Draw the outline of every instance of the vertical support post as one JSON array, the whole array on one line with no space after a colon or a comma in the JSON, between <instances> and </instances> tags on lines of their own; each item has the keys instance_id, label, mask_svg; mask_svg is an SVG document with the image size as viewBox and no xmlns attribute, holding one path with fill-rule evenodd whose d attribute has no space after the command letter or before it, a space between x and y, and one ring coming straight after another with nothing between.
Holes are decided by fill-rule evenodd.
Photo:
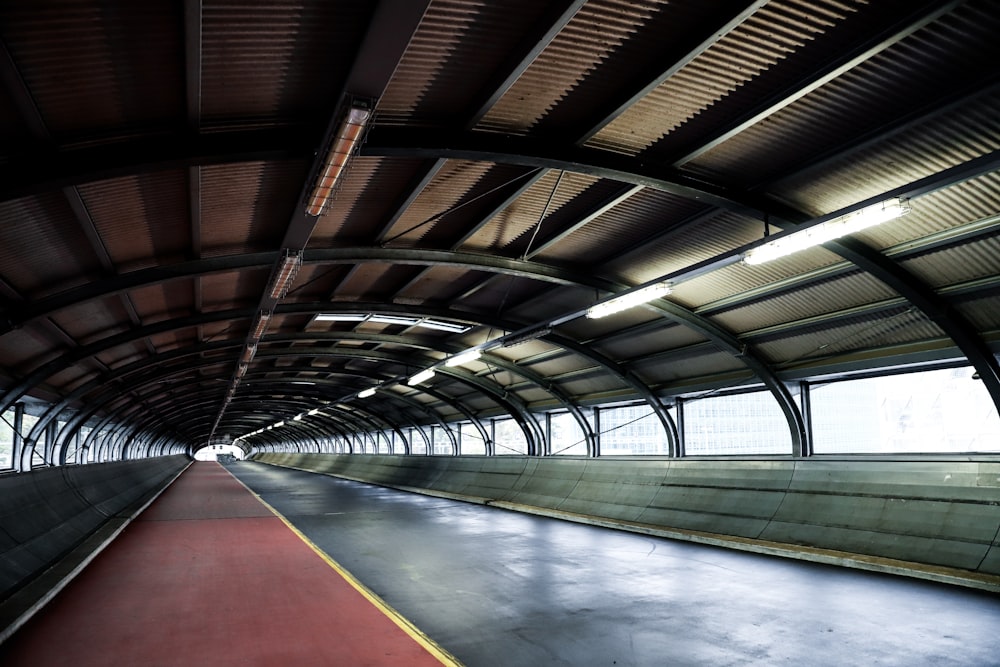
<instances>
[{"instance_id":1,"label":"vertical support post","mask_svg":"<svg viewBox=\"0 0 1000 667\"><path fill-rule=\"evenodd\" d=\"M676 450L673 455L682 459L686 454L686 449L684 405L684 399L678 397L675 402L677 413L676 417L677 431Z\"/></svg>"},{"instance_id":2,"label":"vertical support post","mask_svg":"<svg viewBox=\"0 0 1000 667\"><path fill-rule=\"evenodd\" d=\"M12 463L15 470L19 472L25 471L23 460L24 439L22 434L24 411L24 404L19 402L14 405L13 439L12 442Z\"/></svg>"},{"instance_id":3,"label":"vertical support post","mask_svg":"<svg viewBox=\"0 0 1000 667\"><path fill-rule=\"evenodd\" d=\"M814 441L810 384L804 380L799 383L800 402L804 425L805 438L798 456L807 457L814 455Z\"/></svg>"},{"instance_id":4,"label":"vertical support post","mask_svg":"<svg viewBox=\"0 0 1000 667\"><path fill-rule=\"evenodd\" d=\"M601 435L602 431L601 422L601 415L602 409L598 407L594 407L592 412L593 414L593 428L594 436L591 450L589 453L590 456L596 458L600 457L601 453Z\"/></svg>"}]
</instances>

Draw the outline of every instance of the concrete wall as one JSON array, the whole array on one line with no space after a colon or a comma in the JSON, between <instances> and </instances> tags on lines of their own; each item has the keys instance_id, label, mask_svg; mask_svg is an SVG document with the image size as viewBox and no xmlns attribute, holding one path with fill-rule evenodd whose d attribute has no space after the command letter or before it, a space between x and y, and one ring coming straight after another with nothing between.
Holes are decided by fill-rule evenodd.
<instances>
[{"instance_id":1,"label":"concrete wall","mask_svg":"<svg viewBox=\"0 0 1000 667\"><path fill-rule=\"evenodd\" d=\"M134 505L158 491L189 463L189 458L183 455L140 460L76 466L60 466L0 477L0 563L0 601L27 583L85 540L109 520L129 511Z\"/></svg>"},{"instance_id":2,"label":"concrete wall","mask_svg":"<svg viewBox=\"0 0 1000 667\"><path fill-rule=\"evenodd\" d=\"M759 460L717 459L639 460L508 457L438 457L275 453L255 456L257 461L340 476L403 489L453 496L472 501L739 548L889 571L916 569L915 576L950 581L950 576L929 576L945 568L962 570L1000 591L1000 461L936 460L890 461L857 459ZM840 563L844 555L859 555L853 562Z\"/></svg>"}]
</instances>

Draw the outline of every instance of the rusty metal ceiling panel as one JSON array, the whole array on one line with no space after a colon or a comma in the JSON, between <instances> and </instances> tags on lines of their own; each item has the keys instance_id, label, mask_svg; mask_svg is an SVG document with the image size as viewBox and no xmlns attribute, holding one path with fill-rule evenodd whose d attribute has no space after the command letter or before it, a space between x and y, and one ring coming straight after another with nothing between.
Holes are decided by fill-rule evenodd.
<instances>
[{"instance_id":1,"label":"rusty metal ceiling panel","mask_svg":"<svg viewBox=\"0 0 1000 667\"><path fill-rule=\"evenodd\" d=\"M984 17L980 3L971 3L899 42L799 100L696 159L687 166L700 174L750 186L768 182L767 175L794 172L796 166L808 164L809 156L822 155L884 126L918 108L943 105L975 81L992 77L992 62L1000 57L1000 45L990 38L998 29L997 17ZM966 159L993 148L982 144L982 124L998 126L994 110L997 103L995 93L921 125L889 141L885 147L932 144L929 152L961 150ZM900 164L899 153L881 160L882 164ZM946 144L966 143L964 150ZM994 53L984 51L983 44L989 44Z\"/></svg>"},{"instance_id":2,"label":"rusty metal ceiling panel","mask_svg":"<svg viewBox=\"0 0 1000 667\"><path fill-rule=\"evenodd\" d=\"M95 6L88 2L40 3L5 3L0 13L0 34L28 88L48 133L62 140L79 137L86 133L101 133L113 128L165 126L183 113L183 68L179 65L183 51L181 5L165 0L151 0L147 2Z\"/></svg>"},{"instance_id":3,"label":"rusty metal ceiling panel","mask_svg":"<svg viewBox=\"0 0 1000 667\"><path fill-rule=\"evenodd\" d=\"M204 257L278 249L305 178L305 165L299 162L270 163L253 162L205 167L201 170L202 217L201 236Z\"/></svg>"},{"instance_id":4,"label":"rusty metal ceiling panel","mask_svg":"<svg viewBox=\"0 0 1000 667\"><path fill-rule=\"evenodd\" d=\"M519 44L525 29L531 26L546 9L545 4L528 0L512 0L502 3L486 3L473 0L437 0L429 6L417 31L400 62L378 106L379 122L391 125L402 124L410 125L439 124L442 116L460 123L478 101L477 97L490 94L496 73L508 66L509 52Z\"/></svg>"},{"instance_id":5,"label":"rusty metal ceiling panel","mask_svg":"<svg viewBox=\"0 0 1000 667\"><path fill-rule=\"evenodd\" d=\"M192 286L190 280L183 279L157 284L132 290L128 293L142 322L148 324L176 317L180 314L190 314L193 310Z\"/></svg>"},{"instance_id":6,"label":"rusty metal ceiling panel","mask_svg":"<svg viewBox=\"0 0 1000 667\"><path fill-rule=\"evenodd\" d=\"M42 196L21 199L0 203L0 277L24 297L38 298L86 282L88 277L101 274L101 267L90 248L90 244L69 208L61 192Z\"/></svg>"},{"instance_id":7,"label":"rusty metal ceiling panel","mask_svg":"<svg viewBox=\"0 0 1000 667\"><path fill-rule=\"evenodd\" d=\"M427 303L442 303L456 305L452 302L458 295L478 282L481 277L480 273L456 267L438 266L419 271L419 279L414 282L407 283L405 288L396 293L394 300L399 302L416 304Z\"/></svg>"},{"instance_id":8,"label":"rusty metal ceiling panel","mask_svg":"<svg viewBox=\"0 0 1000 667\"><path fill-rule=\"evenodd\" d=\"M202 4L201 88L201 116L207 125L242 120L258 124L307 119L323 121L333 110L373 10L372 3L313 0L277 0L236 7L225 3L208 1Z\"/></svg>"},{"instance_id":9,"label":"rusty metal ceiling panel","mask_svg":"<svg viewBox=\"0 0 1000 667\"><path fill-rule=\"evenodd\" d=\"M501 211L486 225L462 245L461 249L482 252L494 252L511 255L510 249L516 245L519 254L528 249L528 242L536 230L558 228L560 219L572 218L572 212L567 208L585 209L588 199L593 199L594 195L585 198L584 193L595 186L596 178L581 174L562 174L556 171L548 171L513 202Z\"/></svg>"},{"instance_id":10,"label":"rusty metal ceiling panel","mask_svg":"<svg viewBox=\"0 0 1000 667\"><path fill-rule=\"evenodd\" d=\"M389 159L359 157L352 160L325 212L319 219L310 241L310 246L321 247L337 242L343 244L366 244L375 241L375 233L388 223L400 201L405 198L408 188L423 164L421 160Z\"/></svg>"},{"instance_id":11,"label":"rusty metal ceiling panel","mask_svg":"<svg viewBox=\"0 0 1000 667\"><path fill-rule=\"evenodd\" d=\"M980 239L975 242L947 248L904 261L902 265L928 284L938 288L981 278L1000 276L1000 236L996 235L989 238Z\"/></svg>"},{"instance_id":12,"label":"rusty metal ceiling panel","mask_svg":"<svg viewBox=\"0 0 1000 667\"><path fill-rule=\"evenodd\" d=\"M191 244L191 228L187 202L187 185L185 175L179 171L168 171L82 185L78 189L85 206L112 261L123 271L137 270L158 264L182 261Z\"/></svg>"},{"instance_id":13,"label":"rusty metal ceiling panel","mask_svg":"<svg viewBox=\"0 0 1000 667\"><path fill-rule=\"evenodd\" d=\"M725 213L705 218L695 216L692 223L672 225L667 221L661 233L649 234L647 228L647 240L633 252L612 254L605 259L605 271L613 271L635 285L683 269L696 263L729 252L742 245L763 238L764 224L732 213ZM682 215L691 209L691 204L678 206ZM641 233L643 227L639 226L636 231ZM689 219L685 215L681 220Z\"/></svg>"},{"instance_id":14,"label":"rusty metal ceiling panel","mask_svg":"<svg viewBox=\"0 0 1000 667\"><path fill-rule=\"evenodd\" d=\"M700 354L690 356L682 354L676 358L668 356L661 358L654 358L635 365L633 371L639 379L648 385L654 387L672 384L683 383L724 374L740 374L746 372L746 368L736 357L708 349L699 349Z\"/></svg>"},{"instance_id":15,"label":"rusty metal ceiling panel","mask_svg":"<svg viewBox=\"0 0 1000 667\"><path fill-rule=\"evenodd\" d=\"M614 54L661 11L666 3L647 0L626 3L613 0L597 0L586 3L566 26L535 60L527 70L481 121L480 128L513 133L522 133L539 122L562 100L567 97L613 58ZM574 100L574 104L586 105L587 100Z\"/></svg>"},{"instance_id":16,"label":"rusty metal ceiling panel","mask_svg":"<svg viewBox=\"0 0 1000 667\"><path fill-rule=\"evenodd\" d=\"M675 286L671 295L672 299L692 309L700 308L722 299L754 289L794 279L798 277L842 262L840 257L822 247L816 247L760 265L750 265L738 263L680 283Z\"/></svg>"},{"instance_id":17,"label":"rusty metal ceiling panel","mask_svg":"<svg viewBox=\"0 0 1000 667\"><path fill-rule=\"evenodd\" d=\"M736 308L713 314L710 319L730 331L741 333L753 329L775 325L823 315L895 298L897 294L881 282L864 273L855 273L814 283Z\"/></svg>"},{"instance_id":18,"label":"rusty metal ceiling panel","mask_svg":"<svg viewBox=\"0 0 1000 667\"><path fill-rule=\"evenodd\" d=\"M270 275L270 266L252 271L228 272L205 274L199 278L202 312L220 311L242 306L251 306L257 302L266 289Z\"/></svg>"},{"instance_id":19,"label":"rusty metal ceiling panel","mask_svg":"<svg viewBox=\"0 0 1000 667\"><path fill-rule=\"evenodd\" d=\"M588 141L588 146L637 154L659 142L662 138L682 127L710 107L731 96L763 73L787 59L855 12L858 2L812 2L808 8L803 8L800 2L777 0L769 3L694 59L666 81Z\"/></svg>"},{"instance_id":20,"label":"rusty metal ceiling panel","mask_svg":"<svg viewBox=\"0 0 1000 667\"><path fill-rule=\"evenodd\" d=\"M797 330L795 335L775 334L752 341L753 348L765 358L777 363L779 368L819 358L824 359L853 352L903 345L942 338L944 333L920 312L906 306L879 314L877 318L863 317L842 321L836 326L818 324L810 330Z\"/></svg>"},{"instance_id":21,"label":"rusty metal ceiling panel","mask_svg":"<svg viewBox=\"0 0 1000 667\"><path fill-rule=\"evenodd\" d=\"M406 211L386 233L387 242L397 246L402 245L408 246L418 244L432 228L439 225L447 229L447 220L440 220L448 212L463 202L489 188L484 188L477 193L476 189L495 165L488 163L479 163L463 161L449 161L437 174L434 179L419 195Z\"/></svg>"},{"instance_id":22,"label":"rusty metal ceiling panel","mask_svg":"<svg viewBox=\"0 0 1000 667\"><path fill-rule=\"evenodd\" d=\"M78 342L83 343L116 334L128 330L131 324L120 297L114 296L109 298L88 301L62 309L52 314L50 318L56 325Z\"/></svg>"}]
</instances>

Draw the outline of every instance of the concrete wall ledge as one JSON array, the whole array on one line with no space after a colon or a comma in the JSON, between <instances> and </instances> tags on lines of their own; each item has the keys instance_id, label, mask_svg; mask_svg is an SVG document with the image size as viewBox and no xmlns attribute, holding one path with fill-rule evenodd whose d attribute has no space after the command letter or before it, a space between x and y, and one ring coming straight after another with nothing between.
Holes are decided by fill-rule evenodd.
<instances>
[{"instance_id":1,"label":"concrete wall ledge","mask_svg":"<svg viewBox=\"0 0 1000 667\"><path fill-rule=\"evenodd\" d=\"M254 456L257 461L409 491L636 532L768 554L908 576L1000 592L1000 460L738 459L663 459L647 460L508 457L444 457L273 453Z\"/></svg>"}]
</instances>

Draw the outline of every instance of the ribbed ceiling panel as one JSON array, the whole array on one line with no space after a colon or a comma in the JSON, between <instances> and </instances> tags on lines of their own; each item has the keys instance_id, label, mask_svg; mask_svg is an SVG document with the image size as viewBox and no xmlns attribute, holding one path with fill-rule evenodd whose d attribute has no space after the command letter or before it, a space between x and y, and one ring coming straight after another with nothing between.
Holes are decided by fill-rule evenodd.
<instances>
[{"instance_id":1,"label":"ribbed ceiling panel","mask_svg":"<svg viewBox=\"0 0 1000 667\"><path fill-rule=\"evenodd\" d=\"M942 106L968 83L992 76L992 62L1000 57L1000 44L993 42L994 53L984 53L981 47L984 37L1000 29L996 18L987 19L974 3L911 35L786 108L688 164L700 174L747 185L766 183L768 174L778 174L808 165L809 156L844 148L843 137L864 136L869 132L892 132L892 121L922 107ZM933 119L934 134L928 134L929 122L885 143L885 148L933 143L931 151L948 150L964 152L964 160L996 147L990 144L970 145L963 151L954 144L981 141L984 125L997 127L995 94L951 112L944 118ZM905 163L898 148L893 155L877 159L880 165Z\"/></svg>"},{"instance_id":2,"label":"ribbed ceiling panel","mask_svg":"<svg viewBox=\"0 0 1000 667\"><path fill-rule=\"evenodd\" d=\"M462 246L462 250L495 252L503 254L511 254L503 251L515 245L519 249L526 248L530 238L538 232L550 231L554 224L553 218L558 217L563 208L572 203L576 207L584 204L579 198L589 188L593 186L597 179L583 174L567 174L560 179L560 172L549 171L518 198L516 202L503 210Z\"/></svg>"},{"instance_id":3,"label":"ribbed ceiling panel","mask_svg":"<svg viewBox=\"0 0 1000 667\"><path fill-rule=\"evenodd\" d=\"M38 298L66 288L86 282L88 277L101 274L101 266L80 224L75 218L64 196L60 192L42 196L21 199L0 203L0 277L24 297Z\"/></svg>"},{"instance_id":4,"label":"ribbed ceiling panel","mask_svg":"<svg viewBox=\"0 0 1000 667\"><path fill-rule=\"evenodd\" d=\"M422 190L417 199L388 231L385 238L395 245L414 245L424 238L447 212L476 194L472 191L490 171L493 165L489 163L478 163L462 161L449 161L437 174L432 182Z\"/></svg>"},{"instance_id":5,"label":"ribbed ceiling panel","mask_svg":"<svg viewBox=\"0 0 1000 667\"><path fill-rule=\"evenodd\" d=\"M367 244L375 241L374 235L388 223L396 208L408 193L411 184L424 162L417 160L392 160L355 157L349 164L349 169L341 176L341 182L323 214L317 222L310 244L315 247L322 247L335 241L345 244ZM376 181L381 185L377 189L370 186Z\"/></svg>"},{"instance_id":6,"label":"ribbed ceiling panel","mask_svg":"<svg viewBox=\"0 0 1000 667\"><path fill-rule=\"evenodd\" d=\"M182 5L166 0L151 0L135 3L113 3L98 7L86 2L36 3L4 3L0 13L0 33L29 89L48 133L63 141L86 133L99 133L113 127L125 129L169 124L183 112L184 95L183 70L179 65L183 52Z\"/></svg>"},{"instance_id":7,"label":"ribbed ceiling panel","mask_svg":"<svg viewBox=\"0 0 1000 667\"><path fill-rule=\"evenodd\" d=\"M82 185L79 189L80 195L110 257L124 272L164 263L175 263L184 259L191 242L191 230L187 198L187 185L184 173L178 170L152 174L136 176Z\"/></svg>"},{"instance_id":8,"label":"ribbed ceiling panel","mask_svg":"<svg viewBox=\"0 0 1000 667\"><path fill-rule=\"evenodd\" d=\"M480 98L491 94L490 85L496 85L492 75L510 66L506 63L509 52L522 38L521 30L533 23L545 10L545 4L528 0L511 0L500 3L482 2L478 0L437 0L430 5L416 34L410 43L378 107L379 123L391 125L404 124L411 125L440 124L442 116L462 122Z\"/></svg>"},{"instance_id":9,"label":"ribbed ceiling panel","mask_svg":"<svg viewBox=\"0 0 1000 667\"><path fill-rule=\"evenodd\" d=\"M321 0L278 0L241 6L237 9L227 3L209 1L202 3L202 93L200 109L203 122L209 125L235 120L255 123L271 123L304 117L321 121L330 117L373 8L370 3L328 2Z\"/></svg>"},{"instance_id":10,"label":"ribbed ceiling panel","mask_svg":"<svg viewBox=\"0 0 1000 667\"><path fill-rule=\"evenodd\" d=\"M633 154L640 153L759 75L788 57L850 14L857 3L813 2L805 12L799 2L778 0L768 4L697 57L591 139L586 145Z\"/></svg>"},{"instance_id":11,"label":"ribbed ceiling panel","mask_svg":"<svg viewBox=\"0 0 1000 667\"><path fill-rule=\"evenodd\" d=\"M293 211L294 205L304 180L304 165L298 162L276 163L247 162L239 164L204 167L201 171L202 208L201 237L204 256L211 256L278 249Z\"/></svg>"},{"instance_id":12,"label":"ribbed ceiling panel","mask_svg":"<svg viewBox=\"0 0 1000 667\"><path fill-rule=\"evenodd\" d=\"M828 314L858 306L894 298L896 294L883 283L863 273L856 273L830 280L812 284L743 306L712 315L711 319L728 330L738 334L750 330Z\"/></svg>"}]
</instances>

